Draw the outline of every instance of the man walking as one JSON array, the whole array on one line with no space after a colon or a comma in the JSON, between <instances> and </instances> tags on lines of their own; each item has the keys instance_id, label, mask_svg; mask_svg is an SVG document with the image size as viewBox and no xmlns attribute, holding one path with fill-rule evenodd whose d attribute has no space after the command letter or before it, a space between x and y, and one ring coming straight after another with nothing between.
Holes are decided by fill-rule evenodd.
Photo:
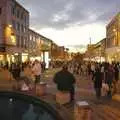
<instances>
[{"instance_id":1,"label":"man walking","mask_svg":"<svg viewBox=\"0 0 120 120\"><path fill-rule=\"evenodd\" d=\"M61 71L57 72L54 77L54 79L53 79L56 84L57 84L57 88L59 91L63 91L70 92L71 98L71 103L74 99L74 95L75 91L74 90L75 78L72 73L69 72L68 69L67 65L64 65Z\"/></svg>"},{"instance_id":2,"label":"man walking","mask_svg":"<svg viewBox=\"0 0 120 120\"><path fill-rule=\"evenodd\" d=\"M94 87L96 92L96 96L98 100L101 96L101 92L102 84L102 77L101 72L99 67L97 65L94 75Z\"/></svg>"}]
</instances>

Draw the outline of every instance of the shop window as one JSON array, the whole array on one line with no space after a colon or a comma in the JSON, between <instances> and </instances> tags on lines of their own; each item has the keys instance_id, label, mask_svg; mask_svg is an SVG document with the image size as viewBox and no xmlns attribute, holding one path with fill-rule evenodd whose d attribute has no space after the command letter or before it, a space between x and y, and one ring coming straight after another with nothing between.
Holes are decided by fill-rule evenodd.
<instances>
[{"instance_id":1,"label":"shop window","mask_svg":"<svg viewBox=\"0 0 120 120\"><path fill-rule=\"evenodd\" d=\"M17 23L17 31L20 31L20 25L21 24Z\"/></svg>"}]
</instances>

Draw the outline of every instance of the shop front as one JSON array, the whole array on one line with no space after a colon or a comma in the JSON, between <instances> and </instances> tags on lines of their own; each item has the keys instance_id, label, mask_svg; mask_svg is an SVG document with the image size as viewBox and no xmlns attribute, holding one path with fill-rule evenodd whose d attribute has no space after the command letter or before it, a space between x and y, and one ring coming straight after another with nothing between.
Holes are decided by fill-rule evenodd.
<instances>
[{"instance_id":1,"label":"shop front","mask_svg":"<svg viewBox=\"0 0 120 120\"><path fill-rule=\"evenodd\" d=\"M106 61L110 63L115 62L120 62L120 47L113 47L115 48L110 48L106 49Z\"/></svg>"},{"instance_id":2,"label":"shop front","mask_svg":"<svg viewBox=\"0 0 120 120\"><path fill-rule=\"evenodd\" d=\"M22 53L22 61L23 63L29 60L29 58L28 53Z\"/></svg>"},{"instance_id":3,"label":"shop front","mask_svg":"<svg viewBox=\"0 0 120 120\"><path fill-rule=\"evenodd\" d=\"M0 66L4 66L7 62L10 67L11 63L14 63L19 62L19 58L18 53L13 54L5 53L1 53L0 56Z\"/></svg>"}]
</instances>

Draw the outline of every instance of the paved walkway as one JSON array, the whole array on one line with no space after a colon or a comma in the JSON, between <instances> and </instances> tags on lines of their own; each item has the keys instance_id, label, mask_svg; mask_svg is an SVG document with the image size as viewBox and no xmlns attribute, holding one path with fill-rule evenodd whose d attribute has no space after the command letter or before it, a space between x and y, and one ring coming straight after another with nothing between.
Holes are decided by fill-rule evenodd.
<instances>
[{"instance_id":1,"label":"paved walkway","mask_svg":"<svg viewBox=\"0 0 120 120\"><path fill-rule=\"evenodd\" d=\"M84 77L76 76L77 83L76 88L76 97L75 95L76 101L87 101L90 105L93 111L93 119L91 120L120 120L120 96L119 92L120 90L118 88L118 94L111 99L112 100L105 98L107 97L102 97L102 99L101 100L97 100L95 96L95 94L92 81L88 80L87 77ZM47 82L48 92L49 93L51 93L55 95L56 91L56 85L52 82L54 74L60 69L52 69L54 70L49 70L42 74L41 80ZM74 119L74 105L76 105L72 103L64 106L60 109L58 110L62 111L65 110L69 113L70 117ZM49 98L43 98L44 100L50 102L48 103L54 104L55 102L55 96L46 96ZM3 86L2 83L0 80L0 89L2 86L6 87L6 89L9 85L9 82L7 85L7 81ZM118 87L120 84L120 82L119 84ZM62 114L64 113L63 111Z\"/></svg>"},{"instance_id":2,"label":"paved walkway","mask_svg":"<svg viewBox=\"0 0 120 120\"><path fill-rule=\"evenodd\" d=\"M76 101L87 101L90 105L93 111L93 120L120 120L120 96L118 93L115 98L114 96L113 99L109 99L105 97L102 97L101 100L97 100L95 96L95 94L92 81L88 80L89 79L85 76L84 78L83 76L81 77L76 75L76 77L75 75L77 81L76 90ZM56 90L56 86L52 81L54 73L55 72L59 71L57 70L52 70L45 72L47 73L46 78L43 79L48 83L48 88L49 90L47 91L54 93L55 95ZM74 108L74 104L69 104L64 107L67 108L68 112L73 114L70 115L73 115Z\"/></svg>"}]
</instances>

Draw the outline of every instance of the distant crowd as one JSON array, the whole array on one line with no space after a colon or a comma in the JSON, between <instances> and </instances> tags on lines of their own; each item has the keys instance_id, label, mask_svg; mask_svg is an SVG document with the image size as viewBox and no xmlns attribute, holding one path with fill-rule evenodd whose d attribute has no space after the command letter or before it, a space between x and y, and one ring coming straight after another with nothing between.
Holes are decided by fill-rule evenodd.
<instances>
[{"instance_id":1,"label":"distant crowd","mask_svg":"<svg viewBox=\"0 0 120 120\"><path fill-rule=\"evenodd\" d=\"M84 62L86 61L81 62L72 60L72 61L67 62L61 61L51 61L49 64L49 69L58 68L59 68L63 67L63 68L63 72L59 73L62 75L58 75L59 77L57 77L55 76L54 82L56 82L60 77L60 81L63 79L62 88L63 89L65 89L67 88L69 84L75 84L75 79L74 75L77 76L85 77L90 80L94 83L94 87L96 92L96 97L99 98L101 97L101 91L103 86L106 87L107 91L107 96L111 96L117 92L117 87L119 79L120 67L120 63L116 62L111 63L111 64L106 62L102 63L92 62ZM46 67L46 66L45 62L41 62L37 60L33 61L34 62L28 61L26 62L21 64L19 63L13 63L9 66L6 64L0 67L0 80L10 80L8 81L14 80L18 80L18 81L22 78L20 77L25 77L27 78L29 82L37 84L38 83L40 83L41 79L41 74L45 71ZM68 81L65 79L72 79L73 83ZM74 95L74 88L72 85L72 92ZM72 76L72 78L70 77L67 78L66 76ZM64 65L65 65L64 68L63 65ZM58 82L59 83L61 83L62 82ZM64 85L64 88L63 87ZM71 91L71 88L70 89ZM73 97L72 98L73 100Z\"/></svg>"},{"instance_id":2,"label":"distant crowd","mask_svg":"<svg viewBox=\"0 0 120 120\"><path fill-rule=\"evenodd\" d=\"M88 77L88 79L92 80L94 82L94 86L96 93L97 98L99 98L101 95L101 90L104 84L105 86L106 84L106 89L108 89L107 94L108 96L112 96L111 95L116 93L117 91L117 86L119 78L120 68L120 63L116 62L110 63L112 64L105 62L101 63L93 62L81 62L83 63L77 62L73 62L73 61L69 63L68 64L68 69L71 73L76 74L82 76Z\"/></svg>"},{"instance_id":3,"label":"distant crowd","mask_svg":"<svg viewBox=\"0 0 120 120\"><path fill-rule=\"evenodd\" d=\"M12 63L9 65L7 61L5 64L0 64L0 80L17 80L21 77L25 76L26 77L32 81L36 82L34 83L39 83L40 81L41 75L46 69L46 64L45 62L41 62L41 61L36 60L34 61L27 61L23 63L19 63L19 62ZM51 69L56 68L60 68L58 67L62 66L63 62L61 61L50 61L49 64L49 68Z\"/></svg>"}]
</instances>

